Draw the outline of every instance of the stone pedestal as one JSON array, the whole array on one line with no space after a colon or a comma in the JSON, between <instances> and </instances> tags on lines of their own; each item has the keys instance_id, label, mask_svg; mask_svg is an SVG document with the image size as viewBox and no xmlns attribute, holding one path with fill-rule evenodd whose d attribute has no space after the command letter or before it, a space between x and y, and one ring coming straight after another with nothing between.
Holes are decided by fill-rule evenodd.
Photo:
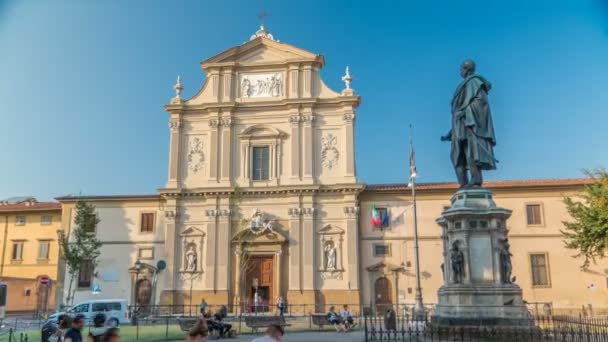
<instances>
[{"instance_id":1,"label":"stone pedestal","mask_svg":"<svg viewBox=\"0 0 608 342\"><path fill-rule=\"evenodd\" d=\"M482 188L458 190L451 199L451 207L443 211L437 222L442 228L444 262L443 266L444 276L444 284L438 291L438 303L432 319L435 325L477 326L482 325L514 326L531 325L533 322L522 299L522 289L511 281L511 264L506 221L511 216L511 210L497 207L489 190Z\"/></svg>"}]
</instances>

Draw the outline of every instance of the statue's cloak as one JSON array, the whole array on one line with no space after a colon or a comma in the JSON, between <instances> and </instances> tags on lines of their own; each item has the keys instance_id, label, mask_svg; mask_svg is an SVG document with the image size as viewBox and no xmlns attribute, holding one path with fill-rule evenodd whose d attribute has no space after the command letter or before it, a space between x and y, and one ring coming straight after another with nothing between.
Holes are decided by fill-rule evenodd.
<instances>
[{"instance_id":1,"label":"statue's cloak","mask_svg":"<svg viewBox=\"0 0 608 342\"><path fill-rule=\"evenodd\" d=\"M480 75L470 75L463 80L456 89L452 102L452 129L450 133L452 144L451 158L454 166L467 166L465 161L474 162L483 170L496 169L496 162L493 151L496 141L492 118L487 95L492 85ZM461 158L463 152L467 158Z\"/></svg>"}]
</instances>

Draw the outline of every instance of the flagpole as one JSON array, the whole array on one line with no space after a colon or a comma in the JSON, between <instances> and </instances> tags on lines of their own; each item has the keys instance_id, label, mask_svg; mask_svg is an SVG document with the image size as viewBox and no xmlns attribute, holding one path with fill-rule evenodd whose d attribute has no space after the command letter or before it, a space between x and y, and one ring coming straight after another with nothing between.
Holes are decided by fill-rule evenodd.
<instances>
[{"instance_id":1,"label":"flagpole","mask_svg":"<svg viewBox=\"0 0 608 342\"><path fill-rule=\"evenodd\" d=\"M418 229L417 224L417 207L416 202L415 181L416 173L414 152L412 134L412 125L410 125L410 181L413 204L414 234L415 267L416 269L416 287L414 311L414 316L415 320L420 320L424 319L425 312L424 311L423 300L421 288L420 266L419 249Z\"/></svg>"}]
</instances>

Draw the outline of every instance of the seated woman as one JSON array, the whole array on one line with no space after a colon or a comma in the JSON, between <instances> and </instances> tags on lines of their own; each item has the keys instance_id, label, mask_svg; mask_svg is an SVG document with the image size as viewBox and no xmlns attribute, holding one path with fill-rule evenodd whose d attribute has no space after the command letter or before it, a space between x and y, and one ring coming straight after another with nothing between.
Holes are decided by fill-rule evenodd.
<instances>
[{"instance_id":1,"label":"seated woman","mask_svg":"<svg viewBox=\"0 0 608 342\"><path fill-rule=\"evenodd\" d=\"M335 307L331 306L327 315L328 317L328 321L335 326L337 331L343 330L342 326L341 326L343 322L341 316L338 315L335 311Z\"/></svg>"}]
</instances>

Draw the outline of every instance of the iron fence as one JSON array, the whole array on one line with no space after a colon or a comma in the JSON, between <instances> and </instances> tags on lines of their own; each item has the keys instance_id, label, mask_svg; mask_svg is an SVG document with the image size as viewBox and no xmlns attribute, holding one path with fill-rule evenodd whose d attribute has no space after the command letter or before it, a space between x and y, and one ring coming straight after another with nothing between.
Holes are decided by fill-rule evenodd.
<instances>
[{"instance_id":1,"label":"iron fence","mask_svg":"<svg viewBox=\"0 0 608 342\"><path fill-rule=\"evenodd\" d=\"M513 327L489 326L439 326L432 323L429 315L415 321L411 316L392 316L364 316L365 341L410 341L414 340L435 341L548 341L585 342L608 341L608 318L592 318L565 316L530 316L530 325L524 325Z\"/></svg>"}]
</instances>

